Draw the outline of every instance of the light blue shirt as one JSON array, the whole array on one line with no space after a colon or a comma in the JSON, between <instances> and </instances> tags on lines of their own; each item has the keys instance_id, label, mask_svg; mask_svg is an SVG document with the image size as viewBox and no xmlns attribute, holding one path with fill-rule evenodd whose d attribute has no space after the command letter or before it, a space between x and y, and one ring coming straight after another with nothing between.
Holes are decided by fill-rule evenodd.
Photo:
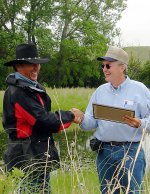
<instances>
[{"instance_id":1,"label":"light blue shirt","mask_svg":"<svg viewBox=\"0 0 150 194\"><path fill-rule=\"evenodd\" d=\"M147 127L146 128L149 133L150 131L150 92L146 86L140 82L132 80L127 77L125 81L116 89L115 90L111 84L112 83L107 83L100 86L99 86L93 94L90 100L85 113L85 117L80 127L85 130L96 129L94 136L100 140L104 142L117 141L122 142L126 141L131 142L136 142L141 140L143 128ZM126 124L119 123L103 120L94 119L93 114L93 109L92 104L94 103L106 105L135 110L135 117L139 118L141 121L141 126L138 128L133 128Z\"/></svg>"}]
</instances>

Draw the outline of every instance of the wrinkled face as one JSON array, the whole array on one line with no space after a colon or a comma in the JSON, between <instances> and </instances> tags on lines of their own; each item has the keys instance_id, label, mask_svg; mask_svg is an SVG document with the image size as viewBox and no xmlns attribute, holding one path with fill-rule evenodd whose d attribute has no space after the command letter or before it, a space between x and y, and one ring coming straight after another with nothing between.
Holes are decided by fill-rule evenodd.
<instances>
[{"instance_id":1,"label":"wrinkled face","mask_svg":"<svg viewBox=\"0 0 150 194\"><path fill-rule=\"evenodd\" d=\"M40 64L19 64L17 65L16 66L17 72L18 72L29 79L33 81L36 81L40 70Z\"/></svg>"},{"instance_id":2,"label":"wrinkled face","mask_svg":"<svg viewBox=\"0 0 150 194\"><path fill-rule=\"evenodd\" d=\"M114 85L119 85L125 78L124 72L125 68L125 66L119 63L119 61L112 62L108 61L103 61L102 68L103 68L103 72L105 77L105 79L107 82L111 82L113 86Z\"/></svg>"}]
</instances>

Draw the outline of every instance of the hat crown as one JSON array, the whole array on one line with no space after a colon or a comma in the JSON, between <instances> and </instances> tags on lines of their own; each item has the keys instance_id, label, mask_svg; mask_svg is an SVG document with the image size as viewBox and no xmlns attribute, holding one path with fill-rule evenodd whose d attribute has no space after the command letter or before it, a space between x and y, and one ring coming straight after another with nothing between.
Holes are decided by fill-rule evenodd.
<instances>
[{"instance_id":1,"label":"hat crown","mask_svg":"<svg viewBox=\"0 0 150 194\"><path fill-rule=\"evenodd\" d=\"M110 46L107 51L105 57L113 58L114 59L118 61L122 62L126 64L128 64L129 58L127 52L126 52L121 48L114 46Z\"/></svg>"},{"instance_id":2,"label":"hat crown","mask_svg":"<svg viewBox=\"0 0 150 194\"><path fill-rule=\"evenodd\" d=\"M17 46L16 51L16 59L31 58L37 58L38 56L38 52L35 44L21 44Z\"/></svg>"},{"instance_id":3,"label":"hat crown","mask_svg":"<svg viewBox=\"0 0 150 194\"><path fill-rule=\"evenodd\" d=\"M26 43L22 44L21 44L16 47L16 59L14 60L12 60L8 62L4 63L4 66L13 66L17 64L43 64L49 62L49 58L42 58L38 57L38 53L36 45L32 43L28 44L24 44Z\"/></svg>"},{"instance_id":4,"label":"hat crown","mask_svg":"<svg viewBox=\"0 0 150 194\"><path fill-rule=\"evenodd\" d=\"M100 57L99 57L96 59L101 61L104 60L112 62L115 61L119 61L123 63L124 64L128 65L129 59L128 53L126 52L121 48L114 46L109 46L109 47L105 55L106 56Z\"/></svg>"}]
</instances>

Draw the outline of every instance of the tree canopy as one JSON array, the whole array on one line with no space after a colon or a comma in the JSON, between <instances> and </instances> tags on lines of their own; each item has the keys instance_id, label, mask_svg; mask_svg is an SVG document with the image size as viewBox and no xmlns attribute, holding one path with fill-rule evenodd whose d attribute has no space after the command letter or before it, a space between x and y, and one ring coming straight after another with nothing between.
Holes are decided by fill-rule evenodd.
<instances>
[{"instance_id":1,"label":"tree canopy","mask_svg":"<svg viewBox=\"0 0 150 194\"><path fill-rule=\"evenodd\" d=\"M41 73L38 80L46 84L47 86L56 87L75 87L79 86L90 87L95 87L104 81L100 71L99 70L99 64L96 59L99 56L105 53L108 44L113 44L114 37L119 36L119 30L116 26L117 21L121 18L121 13L126 7L126 0L0 0L0 35L1 39L0 58L0 71L4 73L0 80L0 87L3 88L6 75L13 70L2 67L4 62L15 58L15 49L18 44L27 42L29 43L33 42L38 46L40 55L43 57L47 56L51 58L50 62L46 65L42 65Z\"/></svg>"}]
</instances>

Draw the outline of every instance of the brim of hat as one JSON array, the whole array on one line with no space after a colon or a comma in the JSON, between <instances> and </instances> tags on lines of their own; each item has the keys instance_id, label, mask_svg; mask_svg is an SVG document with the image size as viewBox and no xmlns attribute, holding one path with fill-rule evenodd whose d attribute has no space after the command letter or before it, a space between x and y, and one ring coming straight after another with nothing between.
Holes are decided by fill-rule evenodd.
<instances>
[{"instance_id":1,"label":"brim of hat","mask_svg":"<svg viewBox=\"0 0 150 194\"><path fill-rule=\"evenodd\" d=\"M13 66L17 64L43 64L48 62L51 60L48 58L40 58L26 59L26 58L22 60L13 60L5 63L4 66Z\"/></svg>"},{"instance_id":2,"label":"brim of hat","mask_svg":"<svg viewBox=\"0 0 150 194\"><path fill-rule=\"evenodd\" d=\"M100 61L104 60L112 62L117 61L116 59L109 57L99 57L96 59Z\"/></svg>"}]
</instances>

